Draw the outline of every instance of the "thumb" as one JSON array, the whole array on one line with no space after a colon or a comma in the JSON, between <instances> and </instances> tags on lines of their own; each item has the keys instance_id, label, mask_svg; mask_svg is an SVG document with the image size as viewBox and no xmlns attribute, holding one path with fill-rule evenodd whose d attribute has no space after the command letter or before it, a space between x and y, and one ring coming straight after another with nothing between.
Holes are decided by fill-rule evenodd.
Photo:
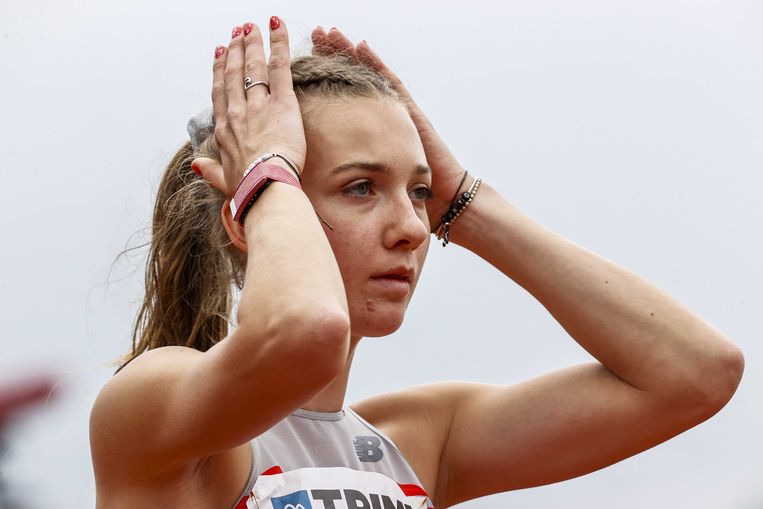
<instances>
[{"instance_id":1,"label":"thumb","mask_svg":"<svg viewBox=\"0 0 763 509\"><path fill-rule=\"evenodd\" d=\"M230 196L231 194L228 189L222 164L214 159L206 157L198 157L193 160L192 167L196 173L200 174L210 185L225 194L225 196Z\"/></svg>"}]
</instances>

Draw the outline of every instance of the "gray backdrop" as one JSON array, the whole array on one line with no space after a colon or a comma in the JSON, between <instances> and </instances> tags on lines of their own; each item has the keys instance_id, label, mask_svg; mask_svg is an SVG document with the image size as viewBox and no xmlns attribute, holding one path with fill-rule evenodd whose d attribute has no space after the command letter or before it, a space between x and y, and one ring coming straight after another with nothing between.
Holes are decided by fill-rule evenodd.
<instances>
[{"instance_id":1,"label":"gray backdrop","mask_svg":"<svg viewBox=\"0 0 763 509\"><path fill-rule=\"evenodd\" d=\"M719 415L667 443L601 471L564 483L503 494L467 503L463 507L559 508L570 507L753 509L763 507L761 328L761 179L763 116L763 6L751 0L661 1L409 2L197 2L0 0L0 169L2 176L0 311L2 315L0 381L40 370L54 370L62 379L46 410L32 413L14 428L1 473L31 507L92 508L95 493L86 432L90 405L113 369L107 364L128 348L129 330L141 298L144 251L133 253L110 270L112 260L136 231L133 243L144 241L160 172L185 138L185 121L208 103L213 48L228 41L231 27L249 19L264 26L272 13L287 22L296 50L304 52L313 25L338 26L356 40L366 38L404 80L464 166L499 189L507 199L548 228L654 282L731 337L746 352L746 374L735 397ZM456 246L443 249L435 242L404 326L395 335L360 346L347 401L411 385L450 378L508 384L591 359L529 294L479 258Z\"/></svg>"}]
</instances>

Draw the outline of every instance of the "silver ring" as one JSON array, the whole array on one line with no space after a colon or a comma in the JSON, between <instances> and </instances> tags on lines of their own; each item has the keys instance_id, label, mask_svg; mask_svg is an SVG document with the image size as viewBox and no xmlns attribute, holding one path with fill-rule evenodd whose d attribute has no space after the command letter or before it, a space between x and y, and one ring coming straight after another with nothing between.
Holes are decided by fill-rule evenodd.
<instances>
[{"instance_id":1,"label":"silver ring","mask_svg":"<svg viewBox=\"0 0 763 509\"><path fill-rule=\"evenodd\" d=\"M251 77L246 77L244 81L244 89L245 91L257 85L264 85L267 89L269 94L270 92L269 83L265 81L253 81Z\"/></svg>"}]
</instances>

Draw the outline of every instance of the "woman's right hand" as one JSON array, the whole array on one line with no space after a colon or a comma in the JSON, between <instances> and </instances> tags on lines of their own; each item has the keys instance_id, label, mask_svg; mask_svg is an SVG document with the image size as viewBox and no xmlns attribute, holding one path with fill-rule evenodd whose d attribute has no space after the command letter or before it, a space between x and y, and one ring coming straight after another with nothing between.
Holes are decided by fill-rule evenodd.
<instances>
[{"instance_id":1,"label":"woman's right hand","mask_svg":"<svg viewBox=\"0 0 763 509\"><path fill-rule=\"evenodd\" d=\"M250 22L233 28L231 44L226 48L220 45L215 52L212 97L215 126L214 137L222 157L222 175L218 164L208 158L197 158L193 163L194 169L200 172L208 182L228 197L232 197L248 165L256 158L266 153L278 153L290 160L301 173L307 150L300 108L292 84L288 33L282 21L273 15L270 19L270 59L266 64L262 37L259 28ZM270 90L265 85L256 85L244 91L244 77L249 77L254 81L268 81Z\"/></svg>"}]
</instances>

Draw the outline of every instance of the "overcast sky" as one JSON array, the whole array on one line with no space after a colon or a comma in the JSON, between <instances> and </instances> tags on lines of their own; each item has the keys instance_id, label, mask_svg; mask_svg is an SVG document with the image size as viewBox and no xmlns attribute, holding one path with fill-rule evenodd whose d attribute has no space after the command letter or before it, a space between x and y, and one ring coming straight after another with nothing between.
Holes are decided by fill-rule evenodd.
<instances>
[{"instance_id":1,"label":"overcast sky","mask_svg":"<svg viewBox=\"0 0 763 509\"><path fill-rule=\"evenodd\" d=\"M29 415L9 435L10 450L2 462L2 473L32 509L93 507L94 489L87 434L88 410L113 369L107 363L128 350L131 324L140 301L145 251L135 252L112 267L111 262L127 242L145 241L159 175L186 135L186 121L208 103L213 47L228 41L231 27L251 19L263 26L272 13L286 20L296 51L307 52L309 31L317 24L339 27L356 40L365 38L401 76L463 165L498 189L511 202L548 228L655 283L730 337L746 353L746 374L735 397L717 416L665 444L596 473L558 484L498 495L462 504L466 508L549 509L563 507L738 509L763 509L763 349L761 345L763 184L763 4L750 0L628 2L623 0L471 2L317 2L79 1L0 0L0 169L2 180L0 312L2 317L0 381L41 370L53 370L62 380L46 410ZM416 384L453 379L509 384L591 359L530 294L470 252L434 243L404 326L392 336L360 345L346 401Z\"/></svg>"}]
</instances>

